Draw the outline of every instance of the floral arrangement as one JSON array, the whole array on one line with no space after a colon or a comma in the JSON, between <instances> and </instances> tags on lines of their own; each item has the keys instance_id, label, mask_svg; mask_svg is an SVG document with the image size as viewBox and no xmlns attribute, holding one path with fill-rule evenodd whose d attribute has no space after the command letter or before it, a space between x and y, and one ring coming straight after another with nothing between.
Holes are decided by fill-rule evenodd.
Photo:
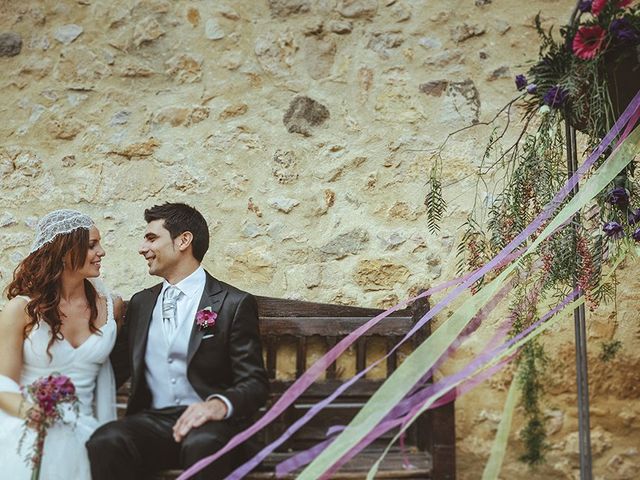
<instances>
[{"instance_id":1,"label":"floral arrangement","mask_svg":"<svg viewBox=\"0 0 640 480\"><path fill-rule=\"evenodd\" d=\"M217 317L217 313L212 310L211 307L207 307L201 310L196 313L196 323L201 331L209 327L214 327L216 322Z\"/></svg>"},{"instance_id":2,"label":"floral arrangement","mask_svg":"<svg viewBox=\"0 0 640 480\"><path fill-rule=\"evenodd\" d=\"M640 80L634 81L635 89L619 86L616 75L621 68L627 71L630 64L635 72L630 74L640 78L640 68L638 64L640 37L640 7L631 5L631 0L581 0L576 7L573 23L560 29L560 41L553 40L552 31L544 32L537 17L536 26L541 38L540 58L527 72L516 76L516 89L525 92L525 101L528 112L532 112L541 107L552 109L561 109L568 107L565 112L574 126L593 138L601 137L609 130L612 123L621 113L620 103L627 103L640 87Z\"/></svg>"},{"instance_id":3,"label":"floral arrangement","mask_svg":"<svg viewBox=\"0 0 640 480\"><path fill-rule=\"evenodd\" d=\"M26 394L30 397L34 404L27 412L27 419L25 423L24 430L19 442L20 451L29 428L35 428L37 433L34 449L25 459L32 467L32 480L38 480L40 476L40 469L47 430L63 418L62 405L68 404L77 416L78 406L75 386L69 377L57 373L38 379L26 388Z\"/></svg>"},{"instance_id":4,"label":"floral arrangement","mask_svg":"<svg viewBox=\"0 0 640 480\"><path fill-rule=\"evenodd\" d=\"M554 38L553 28L545 31L538 16L535 23L541 41L538 58L529 69L515 77L515 89L519 93L486 125L493 126L478 172L478 187L485 187L489 183L484 178L495 172L495 191L484 204L478 201L467 221L464 235L458 247L459 273L476 270L492 258L537 217L567 179L567 145L571 143L574 153L578 144L565 126L569 124L586 135L579 139L589 152L599 143L640 88L640 4L627 0L583 0L577 2L569 24L560 28L560 38ZM578 286L591 310L615 296L615 280L606 282L606 264L624 256L633 241L640 242L640 184L634 177L635 168L632 161L597 198L597 203L586 209L566 228L559 230L538 248L537 253L519 272L511 295L510 314L514 336L531 325L539 318L539 309L554 303ZM543 399L546 383L543 379L548 362L541 339L536 339L525 346L519 354L517 379L521 390L526 423L520 434L525 450L520 459L531 465L543 463L547 444L544 424ZM439 175L442 151L450 135L433 156L434 165L425 202L430 229L435 232L446 207L442 195ZM512 106L521 106L522 127L514 142L505 146L501 143L510 124ZM602 345L604 361L610 359L617 350L613 342ZM611 152L606 150L595 166L600 166ZM485 279L481 279L472 289L473 294Z\"/></svg>"}]
</instances>

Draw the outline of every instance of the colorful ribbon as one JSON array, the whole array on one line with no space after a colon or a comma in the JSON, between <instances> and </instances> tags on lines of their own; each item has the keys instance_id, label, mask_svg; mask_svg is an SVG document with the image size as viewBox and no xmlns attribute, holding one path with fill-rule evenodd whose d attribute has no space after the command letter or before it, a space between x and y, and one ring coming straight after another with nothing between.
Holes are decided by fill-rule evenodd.
<instances>
[{"instance_id":1,"label":"colorful ribbon","mask_svg":"<svg viewBox=\"0 0 640 480\"><path fill-rule=\"evenodd\" d=\"M313 462L302 473L300 478L317 478L335 462L335 458L342 452L353 447L371 430L402 397L424 371L433 365L434 359L460 332L479 308L486 303L499 286L520 262L505 269L498 278L485 287L453 314L451 318L420 346L402 364L361 410L344 432ZM636 129L613 153L605 164L586 183L582 190L575 195L526 250L525 254L528 255L559 226L572 217L616 176L618 172L630 162L637 151L638 135ZM610 142L618 131L637 109L640 103L639 93L614 128L591 156L545 208L543 212L510 245L519 244L522 237L526 238L540 227L542 223L570 193L573 187L585 174L604 148L605 143Z\"/></svg>"},{"instance_id":2,"label":"colorful ribbon","mask_svg":"<svg viewBox=\"0 0 640 480\"><path fill-rule=\"evenodd\" d=\"M448 281L446 286L459 285L454 290L423 317L401 342L406 340L468 287L487 273L503 263L522 242L543 225L591 167L596 160L637 110L640 103L640 95L638 93L613 128L593 153L571 178L537 218L493 259L484 266L461 280ZM366 330L396 310L406 305L409 301L405 301L374 318L348 336L304 373L267 413L251 427L235 436L227 445L216 454L201 460L185 471L178 479L185 480L248 438L274 420L303 393L334 360ZM495 288L487 290L487 295L482 295L482 301L486 302ZM483 306L472 303L466 305L465 309ZM236 472L241 474L240 469L227 478L241 478L241 476L234 476ZM329 456L331 447L320 456ZM345 436L346 432L338 436L338 441ZM445 289L444 285L430 291ZM303 473L317 470L308 468ZM427 292L415 298L427 296ZM316 465L323 462L316 459ZM565 208L566 212L573 210ZM460 326L456 325L453 330Z\"/></svg>"}]
</instances>

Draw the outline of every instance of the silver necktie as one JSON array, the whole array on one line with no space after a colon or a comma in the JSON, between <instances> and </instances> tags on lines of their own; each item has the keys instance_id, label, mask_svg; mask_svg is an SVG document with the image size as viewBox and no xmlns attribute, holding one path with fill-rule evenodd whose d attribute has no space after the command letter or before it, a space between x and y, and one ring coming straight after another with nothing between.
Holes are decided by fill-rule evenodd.
<instances>
[{"instance_id":1,"label":"silver necktie","mask_svg":"<svg viewBox=\"0 0 640 480\"><path fill-rule=\"evenodd\" d=\"M169 286L164 292L162 302L163 329L167 343L170 344L177 328L177 320L176 316L177 308L177 301L182 292L176 286Z\"/></svg>"}]
</instances>

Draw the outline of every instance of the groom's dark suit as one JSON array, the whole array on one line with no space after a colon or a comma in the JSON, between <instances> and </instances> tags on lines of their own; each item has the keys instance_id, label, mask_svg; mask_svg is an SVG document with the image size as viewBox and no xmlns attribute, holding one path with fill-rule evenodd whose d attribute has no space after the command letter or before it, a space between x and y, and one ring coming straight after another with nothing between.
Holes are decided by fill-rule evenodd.
<instances>
[{"instance_id":1,"label":"groom's dark suit","mask_svg":"<svg viewBox=\"0 0 640 480\"><path fill-rule=\"evenodd\" d=\"M199 432L216 444L213 451L217 451L234 435L246 426L251 417L267 401L268 381L263 364L256 303L254 296L219 281L206 272L206 284L197 310L209 307L218 314L213 329L201 329L194 320L188 344L187 359L187 378L192 387L203 400L215 394L224 395L234 408L230 419L210 422L191 431L182 444L168 445L175 448L175 452L163 452L154 447L149 453L153 458L144 458L142 463L160 468L179 467L185 468L203 455L213 453L204 440L193 441ZM132 462L140 464L140 456L146 457L145 445L150 447L156 440L160 446L167 442L167 438L156 439L153 424L164 429L172 427L186 407L173 407L157 410L151 409L152 395L145 377L145 356L148 334L154 308L162 288L162 283L134 294L128 305L125 324L120 333L111 358L118 386L131 377L131 390L125 418L101 427L87 444L91 461L93 479L139 478L141 467L129 466L129 474L124 474L124 461L132 444L124 436L133 435L142 446L138 456L132 454ZM216 476L234 464L233 459L224 467L216 468ZM213 470L207 469L205 478L213 478ZM191 447L199 452L184 452Z\"/></svg>"}]
</instances>

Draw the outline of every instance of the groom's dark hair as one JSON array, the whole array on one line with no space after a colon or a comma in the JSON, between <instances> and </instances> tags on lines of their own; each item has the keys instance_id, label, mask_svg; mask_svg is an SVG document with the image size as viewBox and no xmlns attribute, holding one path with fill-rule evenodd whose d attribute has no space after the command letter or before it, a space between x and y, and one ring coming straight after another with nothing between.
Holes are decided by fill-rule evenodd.
<instances>
[{"instance_id":1,"label":"groom's dark hair","mask_svg":"<svg viewBox=\"0 0 640 480\"><path fill-rule=\"evenodd\" d=\"M209 247L209 233L206 220L200 212L191 206L181 203L166 203L161 205L157 205L145 210L144 215L145 221L149 223L156 220L164 220L164 226L169 232L172 239L187 231L191 232L193 236L192 247L193 255L200 263Z\"/></svg>"}]
</instances>

